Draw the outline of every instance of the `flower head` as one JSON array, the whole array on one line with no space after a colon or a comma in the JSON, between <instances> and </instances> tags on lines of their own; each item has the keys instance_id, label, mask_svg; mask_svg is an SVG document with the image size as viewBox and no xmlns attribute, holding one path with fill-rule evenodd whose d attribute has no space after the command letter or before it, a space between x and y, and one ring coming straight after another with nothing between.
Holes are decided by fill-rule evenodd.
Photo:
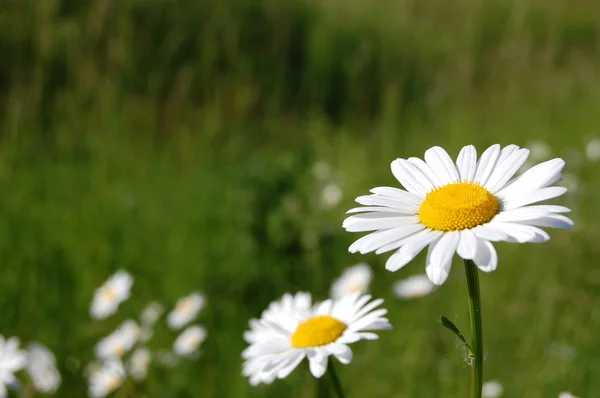
<instances>
[{"instance_id":1,"label":"flower head","mask_svg":"<svg viewBox=\"0 0 600 398\"><path fill-rule=\"evenodd\" d=\"M168 325L173 329L179 329L181 328L190 322L196 317L198 313L205 305L205 298L200 292L195 292L178 300L174 309L168 314L167 321Z\"/></svg>"},{"instance_id":2,"label":"flower head","mask_svg":"<svg viewBox=\"0 0 600 398\"><path fill-rule=\"evenodd\" d=\"M96 319L103 319L116 312L116 311L121 303L130 297L130 289L133 283L133 279L130 274L123 270L119 270L113 275L100 287L96 290L90 309L90 315Z\"/></svg>"},{"instance_id":3,"label":"flower head","mask_svg":"<svg viewBox=\"0 0 600 398\"><path fill-rule=\"evenodd\" d=\"M394 294L399 298L404 299L411 299L428 295L435 290L435 286L426 275L416 275L396 282L393 287Z\"/></svg>"},{"instance_id":4,"label":"flower head","mask_svg":"<svg viewBox=\"0 0 600 398\"><path fill-rule=\"evenodd\" d=\"M140 337L140 329L136 322L132 320L127 320L112 333L100 341L96 346L96 356L99 358L120 358L134 346Z\"/></svg>"},{"instance_id":5,"label":"flower head","mask_svg":"<svg viewBox=\"0 0 600 398\"><path fill-rule=\"evenodd\" d=\"M361 263L354 266L347 268L338 279L333 282L331 289L331 298L338 298L349 293L357 292L364 293L367 291L372 279L372 269L365 263Z\"/></svg>"},{"instance_id":6,"label":"flower head","mask_svg":"<svg viewBox=\"0 0 600 398\"><path fill-rule=\"evenodd\" d=\"M593 138L587 143L585 151L587 157L589 161L595 162L599 160L600 160L600 139L598 138Z\"/></svg>"},{"instance_id":7,"label":"flower head","mask_svg":"<svg viewBox=\"0 0 600 398\"><path fill-rule=\"evenodd\" d=\"M142 380L146 378L151 358L150 351L146 348L136 348L132 353L129 359L128 364L128 369L130 374L134 379L138 380Z\"/></svg>"},{"instance_id":8,"label":"flower head","mask_svg":"<svg viewBox=\"0 0 600 398\"><path fill-rule=\"evenodd\" d=\"M503 387L498 381L492 380L484 383L483 382L482 391L482 397L485 398L499 398L503 393Z\"/></svg>"},{"instance_id":9,"label":"flower head","mask_svg":"<svg viewBox=\"0 0 600 398\"><path fill-rule=\"evenodd\" d=\"M174 342L173 348L175 353L181 356L188 356L192 354L196 351L200 344L202 344L206 338L207 334L206 329L200 326L194 325L188 327L178 336Z\"/></svg>"},{"instance_id":10,"label":"flower head","mask_svg":"<svg viewBox=\"0 0 600 398\"><path fill-rule=\"evenodd\" d=\"M4 397L8 394L6 386L16 384L17 380L13 374L24 368L27 363L27 353L18 349L20 341L17 337L13 337L6 339L0 334L0 397Z\"/></svg>"},{"instance_id":11,"label":"flower head","mask_svg":"<svg viewBox=\"0 0 600 398\"><path fill-rule=\"evenodd\" d=\"M572 226L572 221L560 213L570 212L568 208L555 205L531 205L564 194L568 189L552 185L560 180L564 161L557 158L538 164L516 178L511 179L527 159L529 151L512 144L503 148L496 144L488 148L477 162L477 154L473 145L462 148L455 164L443 148L433 147L425 152L425 161L417 158L397 159L391 163L392 173L407 190L381 186L371 190L372 195L358 197L355 201L366 206L352 209L347 213L356 213L344 220L343 227L350 232L376 231L357 240L348 248L352 252L368 253L374 251L378 254L396 250L387 261L386 268L392 272L402 268L427 246L426 272L433 284L442 285L449 275L454 252L464 259L473 260L482 271L489 272L497 268L497 253L491 242L503 241L523 243L528 242L546 242L550 236L538 227L566 228Z\"/></svg>"},{"instance_id":12,"label":"flower head","mask_svg":"<svg viewBox=\"0 0 600 398\"><path fill-rule=\"evenodd\" d=\"M118 359L109 359L102 363L92 367L89 373L89 395L93 398L102 398L117 390L122 384L125 379L125 370L122 362Z\"/></svg>"},{"instance_id":13,"label":"flower head","mask_svg":"<svg viewBox=\"0 0 600 398\"><path fill-rule=\"evenodd\" d=\"M242 356L245 360L242 373L249 378L251 384L270 383L277 378L284 378L292 372L304 358L308 359L311 373L316 377L321 377L325 372L329 356L334 355L342 364L347 364L353 359L353 353L348 344L364 339L371 340L379 338L376 334L369 331L391 329L389 322L383 316L388 312L384 309L375 309L384 301L380 299L371 301L371 296L352 293L335 300L328 300L311 306L311 296L307 293L298 293L293 296L289 294L284 295L282 299L271 304L258 321L254 319L250 321L250 330L244 334L244 339L251 345L243 351Z\"/></svg>"},{"instance_id":14,"label":"flower head","mask_svg":"<svg viewBox=\"0 0 600 398\"><path fill-rule=\"evenodd\" d=\"M578 397L569 392L562 392L559 394L559 398L578 398Z\"/></svg>"},{"instance_id":15,"label":"flower head","mask_svg":"<svg viewBox=\"0 0 600 398\"><path fill-rule=\"evenodd\" d=\"M61 383L61 376L57 368L55 356L48 348L41 344L37 343L32 343L28 345L27 362L27 371L37 391L44 393L55 393Z\"/></svg>"}]
</instances>

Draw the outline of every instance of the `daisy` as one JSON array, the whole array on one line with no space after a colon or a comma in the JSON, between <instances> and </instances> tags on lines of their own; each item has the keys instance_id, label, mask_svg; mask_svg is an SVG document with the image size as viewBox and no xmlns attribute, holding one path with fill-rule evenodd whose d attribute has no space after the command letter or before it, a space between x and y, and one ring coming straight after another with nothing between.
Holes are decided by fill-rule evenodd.
<instances>
[{"instance_id":1,"label":"daisy","mask_svg":"<svg viewBox=\"0 0 600 398\"><path fill-rule=\"evenodd\" d=\"M559 398L578 398L578 397L569 392L562 392L559 394Z\"/></svg>"},{"instance_id":2,"label":"daisy","mask_svg":"<svg viewBox=\"0 0 600 398\"><path fill-rule=\"evenodd\" d=\"M472 260L482 271L489 272L497 268L497 253L491 242L503 241L523 243L528 242L546 242L550 236L539 227L567 228L573 225L572 220L559 213L570 212L568 208L555 205L529 205L565 194L568 189L552 185L560 180L564 161L557 158L536 165L518 177L511 179L527 159L529 151L512 144L502 148L497 144L486 149L478 162L475 148L470 145L462 148L455 164L445 150L437 146L425 151L425 161L417 158L397 159L391 163L392 173L407 190L381 186L371 190L372 195L358 197L355 201L366 206L352 209L347 213L357 213L344 220L343 227L349 232L376 231L359 239L350 246L349 252L368 253L374 251L378 254L396 250L387 261L386 268L392 272L402 268L427 246L426 272L433 284L440 285L445 282L449 274L454 253L467 260Z\"/></svg>"},{"instance_id":3,"label":"daisy","mask_svg":"<svg viewBox=\"0 0 600 398\"><path fill-rule=\"evenodd\" d=\"M242 356L245 360L243 367L243 375L249 377L250 384L270 383L277 378L283 379L292 372L306 356L308 360L310 371L317 378L321 377L326 371L329 356L334 355L342 364L347 364L353 359L353 352L347 345L363 339L370 340L377 339L378 335L369 331L391 329L391 325L383 316L388 312L384 309L375 309L384 301L380 299L371 301L371 296L356 292L335 300L330 299L312 306L310 293L298 293L293 296L289 294L284 295L281 300L272 303L259 320L254 319L250 321L250 330L244 333L244 338L250 345L243 351Z\"/></svg>"},{"instance_id":4,"label":"daisy","mask_svg":"<svg viewBox=\"0 0 600 398\"><path fill-rule=\"evenodd\" d=\"M18 337L13 337L6 339L0 334L0 398L8 396L7 386L18 384L18 381L13 374L24 368L27 363L27 356L26 352L19 350L18 347L20 343Z\"/></svg>"},{"instance_id":5,"label":"daisy","mask_svg":"<svg viewBox=\"0 0 600 398\"><path fill-rule=\"evenodd\" d=\"M206 330L202 326L193 325L185 329L177 338L174 343L174 352L181 356L188 356L194 353L197 349L199 345L205 341L207 334Z\"/></svg>"},{"instance_id":6,"label":"daisy","mask_svg":"<svg viewBox=\"0 0 600 398\"><path fill-rule=\"evenodd\" d=\"M333 183L328 183L323 189L321 195L321 201L324 207L329 208L335 207L341 200L343 195L341 189L337 184Z\"/></svg>"},{"instance_id":7,"label":"daisy","mask_svg":"<svg viewBox=\"0 0 600 398\"><path fill-rule=\"evenodd\" d=\"M95 398L103 398L115 391L121 386L125 378L125 371L122 362L118 359L109 359L103 363L91 367L89 373L89 396Z\"/></svg>"},{"instance_id":8,"label":"daisy","mask_svg":"<svg viewBox=\"0 0 600 398\"><path fill-rule=\"evenodd\" d=\"M196 317L198 313L205 305L205 298L200 292L195 292L178 300L175 307L168 315L167 321L169 326L173 329L176 330L181 328L190 322Z\"/></svg>"},{"instance_id":9,"label":"daisy","mask_svg":"<svg viewBox=\"0 0 600 398\"><path fill-rule=\"evenodd\" d=\"M113 275L100 287L96 289L90 309L90 315L96 319L103 319L116 312L119 305L130 297L130 289L133 283L133 279L130 274L123 270L119 270Z\"/></svg>"},{"instance_id":10,"label":"daisy","mask_svg":"<svg viewBox=\"0 0 600 398\"><path fill-rule=\"evenodd\" d=\"M435 286L426 275L416 275L396 282L393 287L393 291L396 297L403 299L411 299L428 295L435 290Z\"/></svg>"},{"instance_id":11,"label":"daisy","mask_svg":"<svg viewBox=\"0 0 600 398\"><path fill-rule=\"evenodd\" d=\"M27 365L26 369L31 379L36 390L43 393L55 393L61 383L61 376L57 368L55 356L48 348L41 344L37 343L32 343L28 345L27 361Z\"/></svg>"},{"instance_id":12,"label":"daisy","mask_svg":"<svg viewBox=\"0 0 600 398\"><path fill-rule=\"evenodd\" d=\"M372 279L372 269L365 263L361 263L354 266L347 268L342 274L332 285L330 293L332 298L338 298L346 294L356 292L364 293L367 291Z\"/></svg>"},{"instance_id":13,"label":"daisy","mask_svg":"<svg viewBox=\"0 0 600 398\"><path fill-rule=\"evenodd\" d=\"M588 159L590 161L594 162L600 160L600 139L596 138L594 138L589 141L586 146L585 152Z\"/></svg>"},{"instance_id":14,"label":"daisy","mask_svg":"<svg viewBox=\"0 0 600 398\"><path fill-rule=\"evenodd\" d=\"M96 356L99 358L120 358L134 346L140 337L140 329L136 322L132 320L127 320L112 333L100 341L96 346Z\"/></svg>"},{"instance_id":15,"label":"daisy","mask_svg":"<svg viewBox=\"0 0 600 398\"><path fill-rule=\"evenodd\" d=\"M142 325L147 326L154 326L164 311L163 305L160 302L154 301L148 304L142 311L140 315L140 320Z\"/></svg>"},{"instance_id":16,"label":"daisy","mask_svg":"<svg viewBox=\"0 0 600 398\"><path fill-rule=\"evenodd\" d=\"M483 384L482 393L482 397L485 398L496 398L500 397L503 393L503 387L498 381L492 380L493 381L488 381L484 383Z\"/></svg>"},{"instance_id":17,"label":"daisy","mask_svg":"<svg viewBox=\"0 0 600 398\"><path fill-rule=\"evenodd\" d=\"M151 358L150 351L146 348L136 348L131 355L128 362L128 368L129 372L134 379L138 380L142 380L146 378Z\"/></svg>"}]
</instances>

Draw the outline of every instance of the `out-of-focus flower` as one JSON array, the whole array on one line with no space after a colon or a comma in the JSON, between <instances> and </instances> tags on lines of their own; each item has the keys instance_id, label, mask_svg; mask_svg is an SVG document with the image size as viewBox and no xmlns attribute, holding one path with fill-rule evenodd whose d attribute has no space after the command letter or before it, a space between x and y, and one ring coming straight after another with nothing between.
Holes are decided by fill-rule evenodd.
<instances>
[{"instance_id":1,"label":"out-of-focus flower","mask_svg":"<svg viewBox=\"0 0 600 398\"><path fill-rule=\"evenodd\" d=\"M123 270L119 270L113 275L100 287L96 289L90 309L90 315L96 319L103 319L116 312L116 311L121 303L130 297L130 289L133 283L133 278L130 274Z\"/></svg>"},{"instance_id":2,"label":"out-of-focus flower","mask_svg":"<svg viewBox=\"0 0 600 398\"><path fill-rule=\"evenodd\" d=\"M342 192L340 188L337 184L333 183L328 183L323 189L321 197L323 205L327 208L331 208L336 206L341 201L342 197Z\"/></svg>"},{"instance_id":3,"label":"out-of-focus flower","mask_svg":"<svg viewBox=\"0 0 600 398\"><path fill-rule=\"evenodd\" d=\"M578 398L578 397L569 392L562 392L559 394L559 398Z\"/></svg>"},{"instance_id":4,"label":"out-of-focus flower","mask_svg":"<svg viewBox=\"0 0 600 398\"><path fill-rule=\"evenodd\" d=\"M332 285L330 294L332 298L338 298L345 295L345 294L357 292L363 293L367 292L372 279L372 271L368 264L364 263L361 263L354 266L347 268L338 279L336 279Z\"/></svg>"},{"instance_id":5,"label":"out-of-focus flower","mask_svg":"<svg viewBox=\"0 0 600 398\"><path fill-rule=\"evenodd\" d=\"M598 138L594 138L587 142L585 152L588 160L594 162L600 160L600 139Z\"/></svg>"},{"instance_id":6,"label":"out-of-focus flower","mask_svg":"<svg viewBox=\"0 0 600 398\"><path fill-rule=\"evenodd\" d=\"M175 353L181 356L188 356L194 353L200 345L205 341L207 334L206 330L202 326L193 325L185 329L176 339L173 346Z\"/></svg>"},{"instance_id":7,"label":"out-of-focus flower","mask_svg":"<svg viewBox=\"0 0 600 398\"><path fill-rule=\"evenodd\" d=\"M551 149L549 145L545 142L540 140L532 141L527 145L530 151L530 160L535 161L543 161L547 160L551 155Z\"/></svg>"},{"instance_id":8,"label":"out-of-focus flower","mask_svg":"<svg viewBox=\"0 0 600 398\"><path fill-rule=\"evenodd\" d=\"M96 356L99 358L120 358L134 346L140 337L140 329L136 322L132 320L127 320L112 333L100 341L96 346Z\"/></svg>"},{"instance_id":9,"label":"out-of-focus flower","mask_svg":"<svg viewBox=\"0 0 600 398\"><path fill-rule=\"evenodd\" d=\"M7 386L17 385L18 381L14 375L18 371L24 368L27 363L27 353L19 349L20 340L16 337L11 337L5 340L4 336L0 335L0 398L4 398L8 395Z\"/></svg>"},{"instance_id":10,"label":"out-of-focus flower","mask_svg":"<svg viewBox=\"0 0 600 398\"><path fill-rule=\"evenodd\" d=\"M196 318L198 313L205 305L205 298L200 292L195 292L178 300L174 309L168 314L167 321L168 324L171 328L176 330L181 328Z\"/></svg>"},{"instance_id":11,"label":"out-of-focus flower","mask_svg":"<svg viewBox=\"0 0 600 398\"><path fill-rule=\"evenodd\" d=\"M128 362L128 366L129 372L132 377L137 380L142 380L146 378L151 358L150 351L146 348L138 348L133 351L130 357Z\"/></svg>"},{"instance_id":12,"label":"out-of-focus flower","mask_svg":"<svg viewBox=\"0 0 600 398\"><path fill-rule=\"evenodd\" d=\"M55 356L48 348L41 344L37 343L32 343L28 345L27 371L37 391L44 393L55 393L61 383L61 376L57 368Z\"/></svg>"},{"instance_id":13,"label":"out-of-focus flower","mask_svg":"<svg viewBox=\"0 0 600 398\"><path fill-rule=\"evenodd\" d=\"M396 297L403 299L411 299L425 296L434 291L436 287L424 273L423 275L417 275L406 278L406 279L397 281L393 287L393 291Z\"/></svg>"},{"instance_id":14,"label":"out-of-focus flower","mask_svg":"<svg viewBox=\"0 0 600 398\"><path fill-rule=\"evenodd\" d=\"M492 380L493 381L488 381L484 383L483 384L482 393L482 397L485 398L496 398L500 397L503 393L503 387L498 381Z\"/></svg>"},{"instance_id":15,"label":"out-of-focus flower","mask_svg":"<svg viewBox=\"0 0 600 398\"><path fill-rule=\"evenodd\" d=\"M322 181L326 179L330 176L331 170L330 166L325 162L323 161L316 161L312 169L313 175L317 180Z\"/></svg>"},{"instance_id":16,"label":"out-of-focus flower","mask_svg":"<svg viewBox=\"0 0 600 398\"><path fill-rule=\"evenodd\" d=\"M94 364L88 368L89 374L89 395L93 398L103 398L115 391L120 387L125 379L125 370L122 362L118 359L112 358L100 364Z\"/></svg>"},{"instance_id":17,"label":"out-of-focus flower","mask_svg":"<svg viewBox=\"0 0 600 398\"><path fill-rule=\"evenodd\" d=\"M158 320L164 312L164 306L160 303L156 301L153 301L146 306L142 311L140 315L140 321L143 326L151 326L155 325Z\"/></svg>"}]
</instances>

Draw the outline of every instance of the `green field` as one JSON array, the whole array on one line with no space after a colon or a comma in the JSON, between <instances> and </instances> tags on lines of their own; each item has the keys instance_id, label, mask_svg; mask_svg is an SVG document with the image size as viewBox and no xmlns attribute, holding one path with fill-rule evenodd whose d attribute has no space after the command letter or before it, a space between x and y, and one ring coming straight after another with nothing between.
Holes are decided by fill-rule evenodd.
<instances>
[{"instance_id":1,"label":"green field","mask_svg":"<svg viewBox=\"0 0 600 398\"><path fill-rule=\"evenodd\" d=\"M383 269L387 256L349 254L348 246L361 235L344 232L341 224L354 199L376 185L398 186L388 167L395 157L421 156L428 147L441 144L454 157L463 145L475 144L480 152L493 143L525 145L541 140L551 145L552 155L564 158L572 189L557 202L573 208L574 229L549 231L553 239L544 245L497 244L501 264L493 274L481 274L486 356L484 380L497 379L505 386L505 397L553 398L566 389L581 397L600 396L600 269L600 206L598 164L585 159L587 140L600 136L600 8L591 0L547 1L333 0L113 1L27 0L1 2L0 16L0 212L0 334L47 344L56 354L64 381L56 397L83 397L88 386L83 369L94 357L93 345L127 317L136 317L145 304L155 299L170 307L181 296L198 289L206 294L209 303L198 319L210 333L198 360L185 360L172 370L153 363L147 381L122 389L120 397L330 397L329 380L314 380L304 363L287 378L266 386L250 387L241 373L242 334L248 321L285 292L310 291L318 301L327 298L331 282L345 267L365 260L374 268L373 296L385 298L393 331L380 333L380 341L356 343L353 363L337 368L350 398L465 397L468 393L470 372L455 338L436 322L442 313L467 332L469 319L464 271L457 257L449 280L434 294L414 301L399 301L390 290L396 280L425 271L423 254L395 274ZM131 296L116 315L102 322L90 319L88 312L94 289L119 267L136 277ZM344 197L337 206L323 206L321 196L325 184L339 185ZM169 348L175 337L163 324L149 345L151 349ZM314 163L327 162L332 172L323 181L314 177Z\"/></svg>"}]
</instances>

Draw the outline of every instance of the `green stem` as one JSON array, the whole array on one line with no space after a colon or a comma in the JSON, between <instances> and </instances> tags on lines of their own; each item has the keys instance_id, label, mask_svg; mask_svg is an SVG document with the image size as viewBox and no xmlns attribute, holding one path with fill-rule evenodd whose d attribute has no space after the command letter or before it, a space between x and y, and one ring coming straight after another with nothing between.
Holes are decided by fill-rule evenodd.
<instances>
[{"instance_id":1,"label":"green stem","mask_svg":"<svg viewBox=\"0 0 600 398\"><path fill-rule=\"evenodd\" d=\"M471 398L481 398L482 394L483 358L483 337L481 311L480 291L477 268L472 260L464 260L465 270L469 296L470 321L472 340L471 349L472 347L471 366Z\"/></svg>"},{"instance_id":2,"label":"green stem","mask_svg":"<svg viewBox=\"0 0 600 398\"><path fill-rule=\"evenodd\" d=\"M328 372L332 381L334 388L335 391L338 398L345 398L345 395L342 388L341 384L334 367L333 362L333 358L329 358L328 363Z\"/></svg>"}]
</instances>

